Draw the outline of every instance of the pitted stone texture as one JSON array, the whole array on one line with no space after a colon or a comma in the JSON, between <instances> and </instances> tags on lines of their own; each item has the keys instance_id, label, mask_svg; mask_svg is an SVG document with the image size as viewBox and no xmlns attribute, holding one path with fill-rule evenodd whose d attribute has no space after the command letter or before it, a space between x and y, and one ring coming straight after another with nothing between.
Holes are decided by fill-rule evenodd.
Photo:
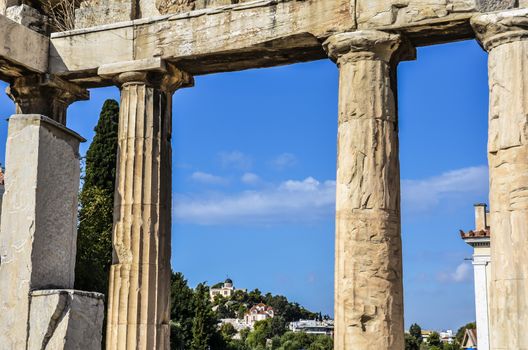
<instances>
[{"instance_id":1,"label":"pitted stone texture","mask_svg":"<svg viewBox=\"0 0 528 350\"><path fill-rule=\"evenodd\" d=\"M81 137L48 118L38 115L13 115L9 121L6 155L6 182L3 203L0 236L0 327L0 344L7 349L25 349L26 345L29 305L29 292L36 289L63 288L72 288L74 284L74 271L77 230L77 198L80 174L78 149Z\"/></svg>"},{"instance_id":2,"label":"pitted stone texture","mask_svg":"<svg viewBox=\"0 0 528 350\"><path fill-rule=\"evenodd\" d=\"M97 293L92 293L73 290L39 290L31 292L30 299L29 339L27 349L36 350L101 350L102 328L104 314L104 295Z\"/></svg>"},{"instance_id":3,"label":"pitted stone texture","mask_svg":"<svg viewBox=\"0 0 528 350\"><path fill-rule=\"evenodd\" d=\"M400 186L397 119L394 87L391 82L396 66L392 63L404 41L397 35L371 31L338 34L324 43L327 50L340 67L339 96L338 154L336 189L336 245L335 278L335 349L388 350L402 350L404 345L402 263L400 216Z\"/></svg>"},{"instance_id":4,"label":"pitted stone texture","mask_svg":"<svg viewBox=\"0 0 528 350\"><path fill-rule=\"evenodd\" d=\"M86 28L111 23L121 22L135 19L137 14L137 7L135 1L127 0L86 0L80 2L80 6L75 11L75 28Z\"/></svg>"},{"instance_id":5,"label":"pitted stone texture","mask_svg":"<svg viewBox=\"0 0 528 350\"><path fill-rule=\"evenodd\" d=\"M6 16L13 21L18 23L42 34L47 34L48 30L48 18L42 14L34 8L29 6L25 4L19 4L21 5L11 6L6 9Z\"/></svg>"},{"instance_id":6,"label":"pitted stone texture","mask_svg":"<svg viewBox=\"0 0 528 350\"><path fill-rule=\"evenodd\" d=\"M114 212L113 247L113 261L110 273L107 338L106 345L108 350L127 349L134 350L169 349L170 296L169 292L171 271L170 263L171 245L171 135L172 112L171 103L173 90L189 82L183 72L172 71L173 75L156 72L130 72L120 74L116 79L121 85L121 102L118 138L118 158L116 190Z\"/></svg>"},{"instance_id":7,"label":"pitted stone texture","mask_svg":"<svg viewBox=\"0 0 528 350\"><path fill-rule=\"evenodd\" d=\"M528 252L528 123L526 117L528 113L528 31L525 30L527 21L528 10L517 10L504 13L481 15L471 21L483 46L489 49L489 75L490 97L488 150L490 177L490 212L493 235L491 242L490 331L491 350L528 349L528 264L526 259Z\"/></svg>"},{"instance_id":8,"label":"pitted stone texture","mask_svg":"<svg viewBox=\"0 0 528 350\"><path fill-rule=\"evenodd\" d=\"M363 29L379 29L383 28L424 24L431 21L446 20L467 16L467 13L479 11L479 7L487 6L487 4L492 2L496 4L497 0L357 0L356 5L356 11L358 24L358 28ZM498 1L504 3L512 0Z\"/></svg>"}]
</instances>

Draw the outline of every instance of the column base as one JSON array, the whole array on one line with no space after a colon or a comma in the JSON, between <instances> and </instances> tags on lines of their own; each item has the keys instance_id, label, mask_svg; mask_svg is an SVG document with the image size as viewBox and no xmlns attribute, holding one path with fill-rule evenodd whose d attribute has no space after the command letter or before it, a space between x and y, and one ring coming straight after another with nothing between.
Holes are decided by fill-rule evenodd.
<instances>
[{"instance_id":1,"label":"column base","mask_svg":"<svg viewBox=\"0 0 528 350\"><path fill-rule=\"evenodd\" d=\"M56 289L54 290L38 290L30 293L30 306L29 329L28 349L53 349L76 350L100 350L102 342L102 329L104 313L104 294L65 289Z\"/></svg>"}]
</instances>

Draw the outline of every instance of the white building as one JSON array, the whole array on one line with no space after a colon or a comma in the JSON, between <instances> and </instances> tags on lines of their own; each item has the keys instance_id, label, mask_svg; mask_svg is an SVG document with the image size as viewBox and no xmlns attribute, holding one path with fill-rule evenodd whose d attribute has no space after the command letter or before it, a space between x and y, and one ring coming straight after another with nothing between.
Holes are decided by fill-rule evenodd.
<instances>
[{"instance_id":1,"label":"white building","mask_svg":"<svg viewBox=\"0 0 528 350\"><path fill-rule=\"evenodd\" d=\"M334 330L334 321L332 320L316 321L318 320L300 320L295 322L290 322L289 329L293 332L303 332L309 334L313 334L333 336Z\"/></svg>"},{"instance_id":2,"label":"white building","mask_svg":"<svg viewBox=\"0 0 528 350\"><path fill-rule=\"evenodd\" d=\"M444 343L452 344L455 340L456 336L453 332L452 330L445 330L447 331L443 331L439 332L440 338L440 340Z\"/></svg>"},{"instance_id":3,"label":"white building","mask_svg":"<svg viewBox=\"0 0 528 350\"><path fill-rule=\"evenodd\" d=\"M244 316L244 320L246 324L253 328L255 322L262 321L274 317L274 312L273 308L262 303L253 306Z\"/></svg>"},{"instance_id":4,"label":"white building","mask_svg":"<svg viewBox=\"0 0 528 350\"><path fill-rule=\"evenodd\" d=\"M210 297L212 301L216 297L214 296L219 295L225 298L230 298L234 293L237 289L234 287L233 282L230 278L227 278L220 288L211 288L210 291ZM242 291L246 291L244 288Z\"/></svg>"},{"instance_id":5,"label":"white building","mask_svg":"<svg viewBox=\"0 0 528 350\"><path fill-rule=\"evenodd\" d=\"M475 295L476 313L477 339L478 350L489 350L489 304L489 294L491 270L490 245L490 238L489 215L486 204L475 204L475 230L466 233L461 230L461 236L463 240L474 248L473 260L474 272Z\"/></svg>"}]
</instances>

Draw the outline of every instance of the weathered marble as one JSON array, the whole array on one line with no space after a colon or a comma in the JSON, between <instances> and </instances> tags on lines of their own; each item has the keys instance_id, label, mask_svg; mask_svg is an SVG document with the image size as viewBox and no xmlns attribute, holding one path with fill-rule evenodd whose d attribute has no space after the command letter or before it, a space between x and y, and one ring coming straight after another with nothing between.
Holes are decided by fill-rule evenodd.
<instances>
[{"instance_id":1,"label":"weathered marble","mask_svg":"<svg viewBox=\"0 0 528 350\"><path fill-rule=\"evenodd\" d=\"M77 199L80 175L79 154L79 143L84 139L51 119L40 115L14 115L9 120L9 125L6 154L6 181L3 202L0 236L0 315L0 343L4 349L25 349L26 345L29 310L29 293L34 290L55 288L66 289L73 288L77 231Z\"/></svg>"},{"instance_id":2,"label":"weathered marble","mask_svg":"<svg viewBox=\"0 0 528 350\"><path fill-rule=\"evenodd\" d=\"M335 309L335 349L390 350L402 350L404 344L402 261L400 215L400 183L398 134L395 84L396 64L398 60L413 57L413 51L400 36L376 31L360 31L332 36L324 44L331 58L337 61L340 70L339 89L338 150L336 188Z\"/></svg>"},{"instance_id":3,"label":"weathered marble","mask_svg":"<svg viewBox=\"0 0 528 350\"><path fill-rule=\"evenodd\" d=\"M495 350L528 349L528 264L526 258L528 254L528 121L528 23L528 10L513 10L511 11L477 16L471 20L475 31L484 48L489 52L489 76L490 96L488 153L490 177L490 214L493 233L491 241L490 332L491 349Z\"/></svg>"},{"instance_id":4,"label":"weathered marble","mask_svg":"<svg viewBox=\"0 0 528 350\"><path fill-rule=\"evenodd\" d=\"M29 337L27 350L101 350L102 329L104 314L104 295L97 293L93 293L64 289L56 290L38 290L30 293Z\"/></svg>"},{"instance_id":5,"label":"weathered marble","mask_svg":"<svg viewBox=\"0 0 528 350\"><path fill-rule=\"evenodd\" d=\"M16 104L16 112L19 114L29 114L42 113L61 124L66 125L66 114L68 106L72 103L78 100L87 100L89 97L89 92L85 89L52 75L36 75L28 75L14 79L6 91L8 95Z\"/></svg>"},{"instance_id":6,"label":"weathered marble","mask_svg":"<svg viewBox=\"0 0 528 350\"><path fill-rule=\"evenodd\" d=\"M11 20L4 16L0 15L0 31L3 33L0 36L0 79L7 81L15 77L19 77L25 74L38 73L44 73L48 71L48 59L50 42L49 37L40 34L22 25Z\"/></svg>"},{"instance_id":7,"label":"weathered marble","mask_svg":"<svg viewBox=\"0 0 528 350\"><path fill-rule=\"evenodd\" d=\"M192 83L192 77L168 65L165 72L151 71L116 73L116 81L121 87L121 100L118 142L118 154L117 181L115 198L113 242L113 261L110 276L106 348L110 350L119 349L169 349L170 294L171 216L171 153L172 93L178 88Z\"/></svg>"}]
</instances>

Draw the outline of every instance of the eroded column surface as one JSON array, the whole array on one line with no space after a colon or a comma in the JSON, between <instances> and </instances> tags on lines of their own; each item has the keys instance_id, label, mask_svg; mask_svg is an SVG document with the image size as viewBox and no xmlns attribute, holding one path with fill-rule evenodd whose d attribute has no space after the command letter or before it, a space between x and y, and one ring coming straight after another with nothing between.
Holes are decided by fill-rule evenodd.
<instances>
[{"instance_id":1,"label":"eroded column surface","mask_svg":"<svg viewBox=\"0 0 528 350\"><path fill-rule=\"evenodd\" d=\"M25 76L14 79L6 91L8 95L16 104L16 113L21 114L40 114L45 115L61 124L66 125L66 114L68 106L72 103L79 100L86 100L90 97L87 90L53 75L46 74L42 75L35 75Z\"/></svg>"},{"instance_id":2,"label":"eroded column surface","mask_svg":"<svg viewBox=\"0 0 528 350\"><path fill-rule=\"evenodd\" d=\"M185 84L190 84L192 79L182 72L170 68L168 72L133 72L119 74L116 79L121 85L121 101L119 127L118 165L114 215L113 248L113 264L111 268L108 310L107 349L169 349L169 305L171 237L171 99L173 90Z\"/></svg>"},{"instance_id":3,"label":"eroded column surface","mask_svg":"<svg viewBox=\"0 0 528 350\"><path fill-rule=\"evenodd\" d=\"M74 287L77 228L77 200L80 175L79 156L79 143L84 140L78 135L45 116L37 115L14 115L9 120L9 125L6 152L6 183L3 203L0 236L0 349L26 349L30 325L35 320L30 320L30 292L45 289L69 289ZM48 328L47 332L50 338L56 331L52 324L58 320L46 319L43 315L41 326Z\"/></svg>"},{"instance_id":4,"label":"eroded column surface","mask_svg":"<svg viewBox=\"0 0 528 350\"><path fill-rule=\"evenodd\" d=\"M404 349L402 262L400 216L400 185L398 136L395 83L397 59L414 57L414 51L397 35L374 31L359 31L332 36L324 45L331 58L337 61L340 70L339 93L338 148L336 209L335 312L335 350L357 349L366 350ZM409 54L405 58L402 53Z\"/></svg>"},{"instance_id":5,"label":"eroded column surface","mask_svg":"<svg viewBox=\"0 0 528 350\"><path fill-rule=\"evenodd\" d=\"M488 154L490 178L490 212L493 234L491 238L490 332L491 350L528 349L528 156L528 10L513 10L505 12L477 16L472 19L472 25L482 45L489 53L489 76L490 96Z\"/></svg>"}]
</instances>

